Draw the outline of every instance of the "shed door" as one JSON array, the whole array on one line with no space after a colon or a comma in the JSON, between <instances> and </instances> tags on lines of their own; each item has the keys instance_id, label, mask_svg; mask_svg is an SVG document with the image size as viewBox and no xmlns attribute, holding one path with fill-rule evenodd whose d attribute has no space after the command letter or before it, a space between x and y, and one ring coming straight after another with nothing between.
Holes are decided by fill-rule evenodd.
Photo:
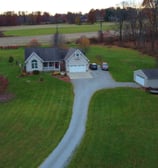
<instances>
[{"instance_id":1,"label":"shed door","mask_svg":"<svg viewBox=\"0 0 158 168\"><path fill-rule=\"evenodd\" d=\"M144 86L145 84L145 79L142 77L138 75L136 75L136 82L141 85Z\"/></svg>"},{"instance_id":2,"label":"shed door","mask_svg":"<svg viewBox=\"0 0 158 168\"><path fill-rule=\"evenodd\" d=\"M86 66L84 65L70 65L69 68L69 72L86 72Z\"/></svg>"}]
</instances>

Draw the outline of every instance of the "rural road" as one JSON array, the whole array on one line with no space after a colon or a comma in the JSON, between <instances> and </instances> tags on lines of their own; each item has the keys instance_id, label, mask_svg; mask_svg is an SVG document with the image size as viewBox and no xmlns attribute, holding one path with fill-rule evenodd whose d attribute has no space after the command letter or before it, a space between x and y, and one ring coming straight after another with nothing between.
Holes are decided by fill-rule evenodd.
<instances>
[{"instance_id":1,"label":"rural road","mask_svg":"<svg viewBox=\"0 0 158 168\"><path fill-rule=\"evenodd\" d=\"M130 82L117 82L113 80L109 72L103 71L99 69L99 70L95 71L91 71L93 78L83 79L73 79L71 80L73 84L74 88L74 95L75 93L73 108L73 112L70 124L68 129L63 138L59 144L51 154L46 159L40 166L40 168L62 168L66 167L69 163L72 155L75 150L80 143L82 139L85 132L87 117L88 108L90 100L93 94L98 90L105 88L126 87L132 87L137 88L138 86L137 84Z\"/></svg>"},{"instance_id":2,"label":"rural road","mask_svg":"<svg viewBox=\"0 0 158 168\"><path fill-rule=\"evenodd\" d=\"M18 37L1 37L0 40L0 46L9 46L24 45L28 44L32 39L37 39L38 41L39 42L43 44L49 44L51 41L53 35L39 35L37 36L26 36L20 37L22 36ZM97 32L88 32L86 33L81 33L65 34L63 35L66 41L69 41L80 38L83 34L84 35L88 38L93 37L97 37Z\"/></svg>"}]
</instances>

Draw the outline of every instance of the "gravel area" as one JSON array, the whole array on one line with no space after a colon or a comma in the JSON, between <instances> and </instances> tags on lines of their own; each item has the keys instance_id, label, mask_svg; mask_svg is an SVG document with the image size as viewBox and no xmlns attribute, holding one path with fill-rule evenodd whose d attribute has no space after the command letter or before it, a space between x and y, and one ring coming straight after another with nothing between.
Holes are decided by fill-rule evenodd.
<instances>
[{"instance_id":1,"label":"gravel area","mask_svg":"<svg viewBox=\"0 0 158 168\"><path fill-rule=\"evenodd\" d=\"M75 97L74 98L73 112L71 121L68 130L59 144L56 148L40 166L40 168L63 168L67 166L70 161L72 155L75 150L80 143L85 132L86 123L87 119L87 115L89 103L92 96L96 91L105 88L126 87L132 87L136 88L140 87L136 84L131 82L118 82L114 81L109 72L105 71L103 71L99 69L99 70L95 71L91 71L93 78L81 79L73 79L71 80L73 84L74 88Z\"/></svg>"}]
</instances>

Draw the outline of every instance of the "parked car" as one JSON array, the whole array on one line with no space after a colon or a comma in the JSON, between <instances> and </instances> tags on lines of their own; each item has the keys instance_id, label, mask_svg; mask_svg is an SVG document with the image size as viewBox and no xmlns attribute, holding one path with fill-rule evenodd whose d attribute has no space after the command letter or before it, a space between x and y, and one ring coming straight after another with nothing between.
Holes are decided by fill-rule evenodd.
<instances>
[{"instance_id":1,"label":"parked car","mask_svg":"<svg viewBox=\"0 0 158 168\"><path fill-rule=\"evenodd\" d=\"M97 70L98 68L97 64L95 63L91 63L89 67L91 70Z\"/></svg>"},{"instance_id":2,"label":"parked car","mask_svg":"<svg viewBox=\"0 0 158 168\"><path fill-rule=\"evenodd\" d=\"M109 66L107 62L103 62L101 65L101 69L107 71L109 70Z\"/></svg>"},{"instance_id":3,"label":"parked car","mask_svg":"<svg viewBox=\"0 0 158 168\"><path fill-rule=\"evenodd\" d=\"M158 94L158 88L150 88L148 89L150 93L154 94Z\"/></svg>"}]
</instances>

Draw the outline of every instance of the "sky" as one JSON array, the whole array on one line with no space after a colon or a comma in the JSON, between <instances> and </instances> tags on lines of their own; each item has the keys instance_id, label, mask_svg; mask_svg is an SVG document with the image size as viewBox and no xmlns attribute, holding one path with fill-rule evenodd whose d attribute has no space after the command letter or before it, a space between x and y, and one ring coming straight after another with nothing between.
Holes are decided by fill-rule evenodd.
<instances>
[{"instance_id":1,"label":"sky","mask_svg":"<svg viewBox=\"0 0 158 168\"><path fill-rule=\"evenodd\" d=\"M31 12L34 11L48 12L51 14L60 13L75 12L75 13L79 12L86 13L90 11L90 9L104 9L110 7L117 7L115 6L119 4L124 0L76 0L55 0L57 1L51 0L2 0L4 1L0 0L1 2L0 9L0 13L2 13L6 11L16 11L14 12L23 11ZM129 1L135 1L136 3L142 0L131 0Z\"/></svg>"}]
</instances>

